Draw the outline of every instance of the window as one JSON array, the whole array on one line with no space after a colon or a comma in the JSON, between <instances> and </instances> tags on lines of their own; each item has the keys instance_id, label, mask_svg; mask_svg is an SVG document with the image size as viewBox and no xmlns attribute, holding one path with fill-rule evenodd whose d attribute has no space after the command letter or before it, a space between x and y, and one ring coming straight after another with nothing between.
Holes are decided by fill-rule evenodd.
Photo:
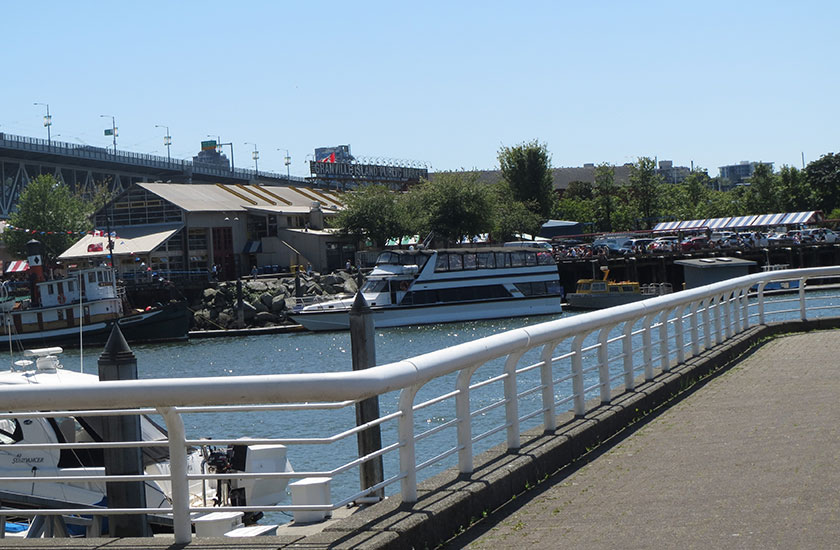
<instances>
[{"instance_id":1,"label":"window","mask_svg":"<svg viewBox=\"0 0 840 550\"><path fill-rule=\"evenodd\" d=\"M476 254L472 253L467 253L463 255L463 265L464 269L476 269L477 265L477 261Z\"/></svg>"},{"instance_id":2,"label":"window","mask_svg":"<svg viewBox=\"0 0 840 550\"><path fill-rule=\"evenodd\" d=\"M445 253L439 253L437 257L435 268L435 272L440 272L449 271L449 255Z\"/></svg>"},{"instance_id":3,"label":"window","mask_svg":"<svg viewBox=\"0 0 840 550\"><path fill-rule=\"evenodd\" d=\"M501 252L496 252L496 268L504 268L511 267L511 261L509 253Z\"/></svg>"},{"instance_id":4,"label":"window","mask_svg":"<svg viewBox=\"0 0 840 550\"><path fill-rule=\"evenodd\" d=\"M67 283L68 287L68 291L69 293L74 292L75 287L74 280L73 282L72 280Z\"/></svg>"},{"instance_id":5,"label":"window","mask_svg":"<svg viewBox=\"0 0 840 550\"><path fill-rule=\"evenodd\" d=\"M477 261L479 269L484 269L489 268L491 269L495 267L495 255L491 252L483 252L477 254Z\"/></svg>"},{"instance_id":6,"label":"window","mask_svg":"<svg viewBox=\"0 0 840 550\"><path fill-rule=\"evenodd\" d=\"M519 251L510 254L510 265L513 267L520 267L525 265L525 259L526 253Z\"/></svg>"},{"instance_id":7,"label":"window","mask_svg":"<svg viewBox=\"0 0 840 550\"><path fill-rule=\"evenodd\" d=\"M94 272L89 272L88 275L88 282L91 283L95 283L96 281L96 273Z\"/></svg>"},{"instance_id":8,"label":"window","mask_svg":"<svg viewBox=\"0 0 840 550\"><path fill-rule=\"evenodd\" d=\"M11 418L0 419L0 444L13 444L23 440L23 435L22 430L17 419Z\"/></svg>"},{"instance_id":9,"label":"window","mask_svg":"<svg viewBox=\"0 0 840 550\"><path fill-rule=\"evenodd\" d=\"M449 267L451 271L458 270L463 270L463 257L459 254L449 254Z\"/></svg>"},{"instance_id":10,"label":"window","mask_svg":"<svg viewBox=\"0 0 840 550\"><path fill-rule=\"evenodd\" d=\"M48 285L47 286L48 294L51 295L55 294L54 284L50 284Z\"/></svg>"}]
</instances>

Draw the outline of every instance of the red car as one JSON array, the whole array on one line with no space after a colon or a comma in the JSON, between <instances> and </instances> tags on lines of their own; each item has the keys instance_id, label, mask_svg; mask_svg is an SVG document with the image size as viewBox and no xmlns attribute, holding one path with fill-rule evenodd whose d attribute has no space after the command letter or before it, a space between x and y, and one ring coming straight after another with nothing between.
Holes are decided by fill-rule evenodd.
<instances>
[{"instance_id":1,"label":"red car","mask_svg":"<svg viewBox=\"0 0 840 550\"><path fill-rule=\"evenodd\" d=\"M687 252L696 250L700 250L706 248L708 244L708 239L704 236L694 236L696 237L691 237L682 241L681 245L681 249L683 252Z\"/></svg>"}]
</instances>

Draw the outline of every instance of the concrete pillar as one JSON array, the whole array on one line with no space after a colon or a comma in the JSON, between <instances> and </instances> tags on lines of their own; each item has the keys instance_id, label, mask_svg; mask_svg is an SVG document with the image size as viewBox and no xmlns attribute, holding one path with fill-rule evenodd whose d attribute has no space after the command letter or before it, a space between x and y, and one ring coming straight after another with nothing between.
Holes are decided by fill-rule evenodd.
<instances>
[{"instance_id":1,"label":"concrete pillar","mask_svg":"<svg viewBox=\"0 0 840 550\"><path fill-rule=\"evenodd\" d=\"M376 366L373 314L362 293L358 291L349 314L353 371L360 370ZM383 481L384 478L382 456L365 462L360 468L360 483L362 491ZM380 450L382 445L380 427L376 425L361 432L357 436L359 457L365 456L373 452ZM378 395L356 403L356 414L357 426L361 425L379 418L379 408ZM372 494L381 499L384 495L384 490L380 489Z\"/></svg>"},{"instance_id":2,"label":"concrete pillar","mask_svg":"<svg viewBox=\"0 0 840 550\"><path fill-rule=\"evenodd\" d=\"M99 377L100 381L137 379L137 361L117 324L115 324L98 362ZM141 448L103 449L106 475L143 475L143 466ZM145 482L110 482L106 484L108 506L114 508L144 508L146 504ZM140 416L123 416L103 417L103 440L108 441L142 441ZM113 537L144 537L152 536L145 515L115 515L109 517L109 534Z\"/></svg>"}]
</instances>

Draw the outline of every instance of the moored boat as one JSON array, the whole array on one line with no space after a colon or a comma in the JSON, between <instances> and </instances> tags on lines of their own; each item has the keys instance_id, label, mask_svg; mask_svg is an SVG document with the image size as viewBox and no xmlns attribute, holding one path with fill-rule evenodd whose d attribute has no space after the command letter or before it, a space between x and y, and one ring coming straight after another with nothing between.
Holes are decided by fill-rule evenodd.
<instances>
[{"instance_id":1,"label":"moored boat","mask_svg":"<svg viewBox=\"0 0 840 550\"><path fill-rule=\"evenodd\" d=\"M562 288L556 263L550 252L529 248L508 248L471 249L424 249L387 251L380 254L361 291L371 308L375 324L378 328L561 313ZM352 294L327 299L301 300L290 317L311 331L349 329L349 312L353 302Z\"/></svg>"},{"instance_id":2,"label":"moored boat","mask_svg":"<svg viewBox=\"0 0 840 550\"><path fill-rule=\"evenodd\" d=\"M134 343L143 342L184 340L188 335L190 314L184 302L176 302L140 310L130 309L110 267L102 266L79 269L59 278L45 280L41 266L40 242L30 241L28 245L35 243L28 252L31 273L30 294L28 299L17 302L4 285L0 290L0 336L23 348L47 346L79 346L80 338L84 345L105 343L115 322L119 325L127 341Z\"/></svg>"},{"instance_id":3,"label":"moored boat","mask_svg":"<svg viewBox=\"0 0 840 550\"><path fill-rule=\"evenodd\" d=\"M636 281L611 281L607 279L610 270L606 270L603 279L578 279L576 292L567 294L566 298L568 306L572 308L589 309L599 309L622 305L666 294L670 294L673 290L670 283L659 283L641 284Z\"/></svg>"}]
</instances>

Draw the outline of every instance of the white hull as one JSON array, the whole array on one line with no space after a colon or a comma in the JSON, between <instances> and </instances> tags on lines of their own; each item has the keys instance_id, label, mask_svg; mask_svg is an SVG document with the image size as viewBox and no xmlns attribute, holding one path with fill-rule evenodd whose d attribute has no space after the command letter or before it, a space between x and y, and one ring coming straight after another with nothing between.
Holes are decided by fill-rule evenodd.
<instances>
[{"instance_id":1,"label":"white hull","mask_svg":"<svg viewBox=\"0 0 840 550\"><path fill-rule=\"evenodd\" d=\"M413 306L386 306L372 309L375 327L380 328L492 319L535 315L558 314L562 312L561 300L559 296L543 296L537 297L484 302L444 304ZM294 314L292 318L307 329L314 331L345 330L349 329L349 309L336 310Z\"/></svg>"}]
</instances>

